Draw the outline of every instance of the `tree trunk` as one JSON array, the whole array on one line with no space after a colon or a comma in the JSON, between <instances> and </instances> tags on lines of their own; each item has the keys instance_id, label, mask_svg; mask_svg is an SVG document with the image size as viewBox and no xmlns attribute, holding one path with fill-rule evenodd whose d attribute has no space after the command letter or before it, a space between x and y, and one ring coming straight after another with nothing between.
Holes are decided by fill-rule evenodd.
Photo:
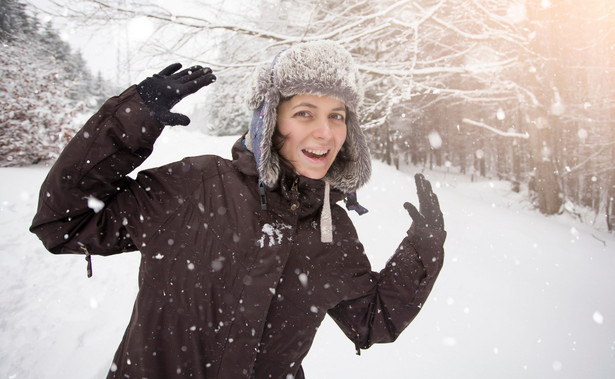
<instances>
[{"instance_id":1,"label":"tree trunk","mask_svg":"<svg viewBox=\"0 0 615 379\"><path fill-rule=\"evenodd\" d=\"M467 164L467 155L466 148L465 144L459 144L458 146L459 150L458 154L459 156L459 160L458 164L460 168L460 173L462 174L466 174L467 170L466 168Z\"/></svg>"},{"instance_id":2,"label":"tree trunk","mask_svg":"<svg viewBox=\"0 0 615 379\"><path fill-rule=\"evenodd\" d=\"M518 138L514 138L512 144L512 153L511 151L512 159L512 174L513 192L520 192L521 172L521 165L520 148Z\"/></svg>"},{"instance_id":3,"label":"tree trunk","mask_svg":"<svg viewBox=\"0 0 615 379\"><path fill-rule=\"evenodd\" d=\"M562 204L562 194L558 179L556 168L551 156L551 147L549 135L551 127L546 117L538 117L536 121L530 128L530 141L533 159L535 163L535 178L534 189L537 193L540 213L550 215L558 213Z\"/></svg>"},{"instance_id":4,"label":"tree trunk","mask_svg":"<svg viewBox=\"0 0 615 379\"><path fill-rule=\"evenodd\" d=\"M497 149L496 154L496 165L497 177L501 180L508 179L508 175L507 152L505 146L506 141L502 138L497 138L495 145Z\"/></svg>"},{"instance_id":5,"label":"tree trunk","mask_svg":"<svg viewBox=\"0 0 615 379\"><path fill-rule=\"evenodd\" d=\"M383 133L382 138L383 146L383 161L388 165L392 165L392 145L390 132L388 120L382 126Z\"/></svg>"},{"instance_id":6,"label":"tree trunk","mask_svg":"<svg viewBox=\"0 0 615 379\"><path fill-rule=\"evenodd\" d=\"M557 176L555 170L555 165L550 161L543 161L538 163L536 171L536 189L538 194L539 206L540 211L544 214L551 215L559 212L562 202L560 187L557 180Z\"/></svg>"}]
</instances>

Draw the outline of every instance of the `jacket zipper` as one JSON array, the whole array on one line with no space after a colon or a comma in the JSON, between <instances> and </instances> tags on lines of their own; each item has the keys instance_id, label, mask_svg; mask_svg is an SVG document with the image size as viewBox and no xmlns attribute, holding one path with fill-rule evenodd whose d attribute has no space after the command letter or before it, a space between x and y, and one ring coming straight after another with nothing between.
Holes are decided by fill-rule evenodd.
<instances>
[{"instance_id":1,"label":"jacket zipper","mask_svg":"<svg viewBox=\"0 0 615 379\"><path fill-rule=\"evenodd\" d=\"M299 177L295 177L295 178L291 187L291 200L290 211L295 212L301 205L298 199L299 198L299 194L298 187Z\"/></svg>"},{"instance_id":2,"label":"jacket zipper","mask_svg":"<svg viewBox=\"0 0 615 379\"><path fill-rule=\"evenodd\" d=\"M267 203L266 188L264 184L265 183L259 182L259 195L261 207L261 210L268 210Z\"/></svg>"}]
</instances>

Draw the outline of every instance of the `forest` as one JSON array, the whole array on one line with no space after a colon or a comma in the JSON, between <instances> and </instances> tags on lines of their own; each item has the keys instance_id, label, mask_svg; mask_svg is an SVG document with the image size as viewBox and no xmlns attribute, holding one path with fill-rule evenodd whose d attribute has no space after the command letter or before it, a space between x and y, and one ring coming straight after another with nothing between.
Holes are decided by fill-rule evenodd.
<instances>
[{"instance_id":1,"label":"forest","mask_svg":"<svg viewBox=\"0 0 615 379\"><path fill-rule=\"evenodd\" d=\"M576 214L581 207L593 209L597 217L605 217L609 230L615 229L615 2L604 0L501 0L320 0L204 1L78 0L47 11L50 16L78 25L105 25L145 19L153 27L145 45L130 48L146 60L159 56L211 66L218 75L215 93L197 110L207 120L208 132L220 135L240 133L248 128L249 113L244 105L244 86L256 65L266 62L281 49L302 40L331 39L343 44L358 61L366 93L361 114L373 157L396 166L401 163L459 172L474 178L486 177L509 181L514 190L526 191L539 211L546 215L568 212ZM41 147L61 145L75 130L75 115L95 107L113 92L85 70L80 54L74 54L48 25L41 25L24 11L25 5L13 0L0 0L2 52L0 56L2 75L0 122L1 165L30 164L54 155Z\"/></svg>"},{"instance_id":2,"label":"forest","mask_svg":"<svg viewBox=\"0 0 615 379\"><path fill-rule=\"evenodd\" d=\"M100 106L109 93L109 85L98 76L94 77L88 69L86 63L79 52L73 52L69 44L61 39L51 22L42 25L36 16L28 12L26 5L14 0L0 0L0 83L0 167L28 165L55 158L64 146L79 128L84 114L91 113Z\"/></svg>"}]
</instances>

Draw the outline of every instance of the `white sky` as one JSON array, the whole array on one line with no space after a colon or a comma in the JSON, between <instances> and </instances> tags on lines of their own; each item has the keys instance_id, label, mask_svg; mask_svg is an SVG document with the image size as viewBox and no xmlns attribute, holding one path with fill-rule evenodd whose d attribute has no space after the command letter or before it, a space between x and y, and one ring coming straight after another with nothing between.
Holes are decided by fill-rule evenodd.
<instances>
[{"instance_id":1,"label":"white sky","mask_svg":"<svg viewBox=\"0 0 615 379\"><path fill-rule=\"evenodd\" d=\"M134 83L176 61L177 58L166 57L163 55L157 56L155 60L149 61L143 60L137 48L146 43L155 29L154 22L144 17L138 17L122 24L112 23L101 25L84 26L58 17L53 18L39 12L40 19L44 22L52 20L60 36L75 49L80 51L95 75L100 71L103 77L122 86L126 86ZM197 14L203 11L203 5L192 4L191 0L158 0L153 3L178 14ZM216 17L240 17L235 13L246 7L239 5L239 0L218 0L209 2L208 5L217 7ZM43 10L52 9L51 0L26 0L30 5ZM70 0L55 0L56 3L68 4ZM185 66L194 63L181 61ZM127 65L127 55L131 65Z\"/></svg>"},{"instance_id":2,"label":"white sky","mask_svg":"<svg viewBox=\"0 0 615 379\"><path fill-rule=\"evenodd\" d=\"M74 50L79 50L88 64L91 70L95 75L100 71L103 77L114 82L116 78L117 56L117 31L112 26L104 27L99 26L88 28L81 26L77 27L60 18L54 18L41 12L37 12L43 23L51 20L62 39L66 41L72 46ZM33 11L33 6L43 10L49 9L51 5L49 0L28 0L27 3L31 5L30 10Z\"/></svg>"}]
</instances>

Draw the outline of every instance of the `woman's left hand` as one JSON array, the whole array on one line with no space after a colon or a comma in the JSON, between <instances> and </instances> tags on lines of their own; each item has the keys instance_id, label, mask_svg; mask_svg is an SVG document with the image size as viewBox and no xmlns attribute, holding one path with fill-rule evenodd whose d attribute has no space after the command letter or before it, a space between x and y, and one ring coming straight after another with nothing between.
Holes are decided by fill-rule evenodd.
<instances>
[{"instance_id":1,"label":"woman's left hand","mask_svg":"<svg viewBox=\"0 0 615 379\"><path fill-rule=\"evenodd\" d=\"M414 205L408 202L404 203L404 208L407 210L415 225L419 227L430 228L440 230L444 230L444 226L443 215L440 209L438 198L433 191L430 182L420 173L415 175L415 179L419 201L420 213Z\"/></svg>"}]
</instances>

